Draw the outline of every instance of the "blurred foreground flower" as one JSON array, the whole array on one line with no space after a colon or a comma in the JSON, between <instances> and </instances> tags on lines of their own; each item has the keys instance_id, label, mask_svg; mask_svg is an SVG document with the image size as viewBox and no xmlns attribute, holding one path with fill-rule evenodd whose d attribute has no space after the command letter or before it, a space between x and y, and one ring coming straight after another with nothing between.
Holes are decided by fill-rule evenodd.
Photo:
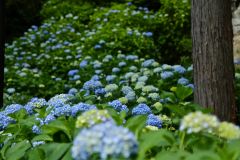
<instances>
[{"instance_id":1,"label":"blurred foreground flower","mask_svg":"<svg viewBox=\"0 0 240 160\"><path fill-rule=\"evenodd\" d=\"M93 127L88 129L84 129L78 134L73 143L72 151L72 155L73 159L78 160L84 160L91 159L91 155L99 154L100 158L100 159L104 160L110 157L113 158L119 158L117 159L126 158L124 159L129 158L132 154L136 154L138 150L138 146L137 141L133 133L132 133L126 128L120 126L116 126L113 122L108 122L97 125L93 126Z\"/></svg>"},{"instance_id":2,"label":"blurred foreground flower","mask_svg":"<svg viewBox=\"0 0 240 160\"><path fill-rule=\"evenodd\" d=\"M217 128L219 124L219 121L216 116L212 115L203 114L202 112L198 111L196 112L190 113L183 118L180 125L180 130L186 130L188 134L189 133L193 133L204 132L213 133Z\"/></svg>"}]
</instances>

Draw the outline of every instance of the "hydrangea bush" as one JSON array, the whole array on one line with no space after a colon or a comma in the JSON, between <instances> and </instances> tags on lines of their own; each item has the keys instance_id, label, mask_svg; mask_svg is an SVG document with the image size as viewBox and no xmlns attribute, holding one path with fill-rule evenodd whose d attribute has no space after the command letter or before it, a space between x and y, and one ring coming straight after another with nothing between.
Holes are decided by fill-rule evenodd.
<instances>
[{"instance_id":1,"label":"hydrangea bush","mask_svg":"<svg viewBox=\"0 0 240 160\"><path fill-rule=\"evenodd\" d=\"M132 3L114 4L103 7L99 7L86 13L90 16L86 26L78 12L78 8L74 8L74 12L63 15L59 12L49 18L40 26L32 26L24 35L11 44L6 44L6 65L4 69L5 76L4 101L5 108L0 112L0 159L35 159L49 159L53 160L62 159L68 160L73 159L140 159L209 159L236 160L240 158L240 134L239 127L229 122L221 122L207 110L197 105L192 103L194 88L192 77L192 65L178 65L160 64L159 57L168 54L165 44L176 38L160 34L170 31L162 28L158 32L159 26L164 27L165 22L170 22L166 25L175 26L171 21L170 8L174 5L178 6L176 15L182 14L180 26L184 28L187 6L187 1L171 1L161 0L162 7L157 11L150 10L146 7L136 6ZM55 1L48 1L45 6L50 8L59 2ZM53 10L42 10L46 13L52 13L58 6L60 10L63 4L59 3ZM180 42L177 37L173 47ZM239 80L238 72L235 79ZM166 40L164 36L171 38ZM77 0L72 3L78 4ZM71 9L71 4L67 4Z\"/></svg>"}]
</instances>

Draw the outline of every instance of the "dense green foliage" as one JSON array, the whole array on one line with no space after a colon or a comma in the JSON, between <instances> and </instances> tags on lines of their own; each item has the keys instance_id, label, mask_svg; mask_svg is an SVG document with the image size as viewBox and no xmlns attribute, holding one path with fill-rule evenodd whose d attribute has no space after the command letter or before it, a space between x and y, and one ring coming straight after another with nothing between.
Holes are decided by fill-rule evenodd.
<instances>
[{"instance_id":1,"label":"dense green foliage","mask_svg":"<svg viewBox=\"0 0 240 160\"><path fill-rule=\"evenodd\" d=\"M77 2L66 1L55 6L58 1L48 1L41 12L47 16L53 15L45 20L45 25L40 26L38 30L30 29L24 36L13 42L10 46L6 48L6 68L10 71L5 73L5 79L6 89L14 87L17 92L25 93L20 95L13 95L13 97L23 98L23 103L27 100L29 95L49 98L55 94L64 91L63 83L66 78L65 73L69 70L71 65L66 65L79 52L92 56L102 54L104 55L109 54L115 55L119 50L124 53L136 54L142 57L152 57L158 59L158 61L168 63L178 63L183 55L189 55L190 43L189 33L185 32L190 30L189 19L189 4L185 2L173 1L170 3L167 1L162 1L162 7L158 12L149 11L144 8L132 5L127 7L127 4L115 4L110 7L103 8L99 7L94 10L89 2L82 5L70 5ZM22 63L27 63L32 67L21 71L27 74L26 78L15 73L21 69L25 68L18 63L14 59ZM70 10L76 14L68 14L69 18L63 18L62 12L67 13L70 6L78 8ZM72 58L66 60L64 50L70 50ZM101 49L95 50L93 47L101 41L104 42ZM58 77L63 80L58 83L52 81L52 76ZM51 49L52 45L57 46L58 43L64 47L56 49ZM55 66L53 71L45 66ZM38 60L41 56L49 60ZM34 68L39 70L36 72L31 72ZM154 35L144 35L144 33L151 33ZM39 87L40 84L44 84L45 87ZM72 29L64 29L64 27L69 27ZM64 42L72 44L63 45ZM39 79L38 74L43 77ZM85 17L90 17L89 21ZM30 55L35 58L29 58ZM34 92L37 88L38 92ZM75 17L74 20L71 16Z\"/></svg>"}]
</instances>

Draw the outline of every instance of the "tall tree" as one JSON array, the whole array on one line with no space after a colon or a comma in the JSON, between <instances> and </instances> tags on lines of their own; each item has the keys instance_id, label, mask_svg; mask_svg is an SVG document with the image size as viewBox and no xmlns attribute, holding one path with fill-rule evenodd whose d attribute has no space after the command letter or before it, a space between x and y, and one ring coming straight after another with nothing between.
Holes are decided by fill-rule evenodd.
<instances>
[{"instance_id":1,"label":"tall tree","mask_svg":"<svg viewBox=\"0 0 240 160\"><path fill-rule=\"evenodd\" d=\"M236 110L234 90L234 75L233 52L233 38L231 4L231 0L192 0L191 15L192 46L192 50L194 73L194 85L195 83L194 100L195 102L205 107L212 108L215 114L222 120L232 121L232 122L236 120Z\"/></svg>"}]
</instances>

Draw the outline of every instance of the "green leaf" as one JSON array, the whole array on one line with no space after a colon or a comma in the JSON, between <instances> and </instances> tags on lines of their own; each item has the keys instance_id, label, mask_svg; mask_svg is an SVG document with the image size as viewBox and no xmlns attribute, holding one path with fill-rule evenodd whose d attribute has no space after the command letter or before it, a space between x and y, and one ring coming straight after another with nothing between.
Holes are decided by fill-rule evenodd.
<instances>
[{"instance_id":1,"label":"green leaf","mask_svg":"<svg viewBox=\"0 0 240 160\"><path fill-rule=\"evenodd\" d=\"M172 151L163 151L159 153L158 153L155 158L157 160L176 160L185 159L183 158L189 155L189 153L185 151L170 152Z\"/></svg>"},{"instance_id":2,"label":"green leaf","mask_svg":"<svg viewBox=\"0 0 240 160\"><path fill-rule=\"evenodd\" d=\"M26 119L28 115L27 111L26 110L22 108L23 109L21 109L18 111L14 113L8 115L11 117L17 120L18 121L22 119Z\"/></svg>"},{"instance_id":3,"label":"green leaf","mask_svg":"<svg viewBox=\"0 0 240 160\"><path fill-rule=\"evenodd\" d=\"M71 143L49 143L51 144L46 144L39 146L45 151L46 159L47 160L57 160L61 159L61 158L67 151L69 149L71 145Z\"/></svg>"},{"instance_id":4,"label":"green leaf","mask_svg":"<svg viewBox=\"0 0 240 160\"><path fill-rule=\"evenodd\" d=\"M68 124L66 120L65 121L63 120L56 120L47 125L42 127L43 132L44 134L48 134L52 135L57 132L60 131L64 132L68 137L70 141L71 140L72 140L71 128L71 124Z\"/></svg>"},{"instance_id":5,"label":"green leaf","mask_svg":"<svg viewBox=\"0 0 240 160\"><path fill-rule=\"evenodd\" d=\"M22 158L25 154L27 150L31 147L31 144L26 140L23 141L18 143L13 146L7 150L6 155L6 159L9 160L16 160Z\"/></svg>"},{"instance_id":6,"label":"green leaf","mask_svg":"<svg viewBox=\"0 0 240 160\"><path fill-rule=\"evenodd\" d=\"M187 157L186 160L221 160L221 157L212 150L213 151L200 151L200 150L196 153L194 153Z\"/></svg>"},{"instance_id":7,"label":"green leaf","mask_svg":"<svg viewBox=\"0 0 240 160\"><path fill-rule=\"evenodd\" d=\"M32 140L32 142L37 141L53 141L53 138L50 136L46 134L43 134L35 136Z\"/></svg>"},{"instance_id":8,"label":"green leaf","mask_svg":"<svg viewBox=\"0 0 240 160\"><path fill-rule=\"evenodd\" d=\"M176 90L175 92L177 97L178 98L182 101L191 95L192 95L193 91L190 87L186 87L181 85L179 85Z\"/></svg>"},{"instance_id":9,"label":"green leaf","mask_svg":"<svg viewBox=\"0 0 240 160\"><path fill-rule=\"evenodd\" d=\"M39 148L34 148L34 149L29 151L28 154L28 160L41 160L45 159L45 155L44 150L43 150Z\"/></svg>"},{"instance_id":10,"label":"green leaf","mask_svg":"<svg viewBox=\"0 0 240 160\"><path fill-rule=\"evenodd\" d=\"M149 150L154 147L161 146L165 147L166 146L171 146L174 142L174 137L172 133L171 132L164 129L160 129L162 130L148 132L143 134L140 140L140 148L139 153L138 160L141 160L145 159L145 153Z\"/></svg>"},{"instance_id":11,"label":"green leaf","mask_svg":"<svg viewBox=\"0 0 240 160\"><path fill-rule=\"evenodd\" d=\"M183 116L187 114L188 112L186 109L181 106L176 104L177 105L174 104L172 105L166 105L165 107L169 109L171 111L175 113L180 116Z\"/></svg>"},{"instance_id":12,"label":"green leaf","mask_svg":"<svg viewBox=\"0 0 240 160\"><path fill-rule=\"evenodd\" d=\"M129 128L132 132L134 132L137 137L138 137L139 131L145 127L146 125L146 118L148 118L144 115L137 115L139 116L135 116L133 117L128 119L125 125L125 127Z\"/></svg>"},{"instance_id":13,"label":"green leaf","mask_svg":"<svg viewBox=\"0 0 240 160\"><path fill-rule=\"evenodd\" d=\"M63 160L72 160L73 159L71 153L71 149L69 149L62 159Z\"/></svg>"}]
</instances>

